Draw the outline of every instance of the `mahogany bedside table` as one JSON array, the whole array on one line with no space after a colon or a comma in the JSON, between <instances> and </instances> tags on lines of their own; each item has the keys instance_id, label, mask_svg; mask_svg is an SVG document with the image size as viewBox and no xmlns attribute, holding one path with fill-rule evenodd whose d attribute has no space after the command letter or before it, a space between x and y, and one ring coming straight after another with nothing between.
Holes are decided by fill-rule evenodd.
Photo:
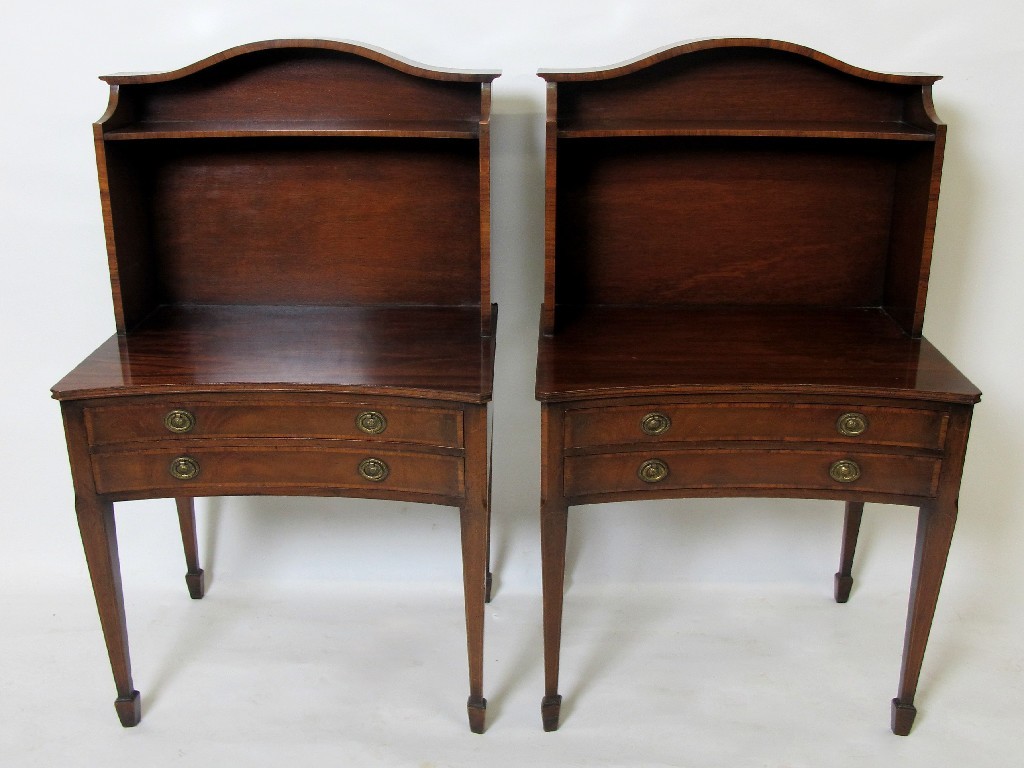
<instances>
[{"instance_id":1,"label":"mahogany bedside table","mask_svg":"<svg viewBox=\"0 0 1024 768\"><path fill-rule=\"evenodd\" d=\"M539 73L547 81L546 264L536 394L542 405L542 533L546 691L541 710L546 731L559 727L558 676L568 507L575 504L664 498L741 496L828 499L846 502L845 532L834 599L844 603L851 592L853 554L866 501L918 506L920 513L902 672L891 712L893 733L908 734L915 716L914 697L953 529L971 415L981 393L921 335L946 129L933 112L930 90L935 76L882 74L853 67L807 48L771 40L725 39L682 44L608 69Z\"/></svg>"},{"instance_id":2,"label":"mahogany bedside table","mask_svg":"<svg viewBox=\"0 0 1024 768\"><path fill-rule=\"evenodd\" d=\"M115 500L175 497L193 598L203 597L203 574L197 555L193 497L216 495L320 495L405 500L460 508L470 687L468 710L471 730L483 732L486 704L482 689L484 603L488 596L489 475L488 404L491 397L496 311L489 298L489 84L499 73L429 69L372 48L335 41L281 40L241 46L169 73L109 76L111 104L94 129L117 332L52 389L64 418L81 533L117 691L116 710L125 727L139 723L142 706L131 676L113 510Z\"/></svg>"}]
</instances>

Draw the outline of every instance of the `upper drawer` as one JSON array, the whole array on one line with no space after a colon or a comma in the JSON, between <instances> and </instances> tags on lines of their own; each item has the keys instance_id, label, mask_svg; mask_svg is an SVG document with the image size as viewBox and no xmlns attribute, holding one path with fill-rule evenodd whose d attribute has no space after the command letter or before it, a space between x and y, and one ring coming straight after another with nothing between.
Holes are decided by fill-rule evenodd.
<instances>
[{"instance_id":1,"label":"upper drawer","mask_svg":"<svg viewBox=\"0 0 1024 768\"><path fill-rule=\"evenodd\" d=\"M85 415L90 444L94 446L132 441L158 439L179 435L195 438L276 437L301 437L368 440L408 443L458 448L462 446L461 411L362 403L247 404L242 402L200 402L165 398L157 403L87 407Z\"/></svg>"},{"instance_id":2,"label":"upper drawer","mask_svg":"<svg viewBox=\"0 0 1024 768\"><path fill-rule=\"evenodd\" d=\"M847 442L941 450L945 438L947 415L941 411L891 407L814 404L744 403L729 402L704 404L662 404L570 410L565 417L565 446L569 448L652 442L729 441L749 440L776 441Z\"/></svg>"}]
</instances>

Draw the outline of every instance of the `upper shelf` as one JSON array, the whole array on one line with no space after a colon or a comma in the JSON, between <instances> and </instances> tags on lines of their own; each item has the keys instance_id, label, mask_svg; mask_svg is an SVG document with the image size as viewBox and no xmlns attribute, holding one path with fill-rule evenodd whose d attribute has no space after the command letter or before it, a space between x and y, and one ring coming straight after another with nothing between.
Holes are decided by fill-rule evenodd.
<instances>
[{"instance_id":1,"label":"upper shelf","mask_svg":"<svg viewBox=\"0 0 1024 768\"><path fill-rule=\"evenodd\" d=\"M607 119L603 120L589 120L582 124L570 124L559 127L558 138L643 137L673 136L742 137L772 137L868 139L914 141L935 141L935 131L902 122L864 122L850 121L836 122L809 120L775 121L759 120L662 120Z\"/></svg>"},{"instance_id":2,"label":"upper shelf","mask_svg":"<svg viewBox=\"0 0 1024 768\"><path fill-rule=\"evenodd\" d=\"M542 70L540 74L548 83L548 120L556 121L559 138L674 136L768 137L889 140L939 143L945 129L932 108L931 87L938 76L887 74L854 67L805 47L779 41L744 38L700 41L664 49L626 63L602 69L561 71Z\"/></svg>"},{"instance_id":3,"label":"upper shelf","mask_svg":"<svg viewBox=\"0 0 1024 768\"><path fill-rule=\"evenodd\" d=\"M318 52L325 51L337 54L349 55L376 62L399 72L418 77L442 81L488 83L502 74L497 70L467 70L433 67L410 60L378 47L346 40L326 39L305 39L298 38L260 41L234 47L178 69L164 72L130 73L120 73L103 76L100 79L112 85L129 85L158 83L179 80L237 58L243 58L269 51L284 51L288 52L305 51Z\"/></svg>"},{"instance_id":4,"label":"upper shelf","mask_svg":"<svg viewBox=\"0 0 1024 768\"><path fill-rule=\"evenodd\" d=\"M107 111L96 124L97 137L106 140L284 136L357 136L473 139L479 137L489 119L490 83L499 73L433 69L398 58L374 48L344 42L315 40L280 40L241 46L172 72L104 77L112 89Z\"/></svg>"},{"instance_id":5,"label":"upper shelf","mask_svg":"<svg viewBox=\"0 0 1024 768\"><path fill-rule=\"evenodd\" d=\"M885 73L854 66L805 46L778 40L754 38L710 38L690 41L661 48L611 66L568 70L540 69L537 75L550 82L580 82L606 80L636 73L653 66L689 55L733 49L757 49L795 55L851 77L878 82L902 85L931 85L942 76L922 73Z\"/></svg>"},{"instance_id":6,"label":"upper shelf","mask_svg":"<svg viewBox=\"0 0 1024 768\"><path fill-rule=\"evenodd\" d=\"M144 121L105 131L102 138L111 141L157 139L180 139L254 137L381 137L459 139L477 139L480 134L480 122L465 120L389 120L362 119L358 120L263 120L259 121L245 120Z\"/></svg>"}]
</instances>

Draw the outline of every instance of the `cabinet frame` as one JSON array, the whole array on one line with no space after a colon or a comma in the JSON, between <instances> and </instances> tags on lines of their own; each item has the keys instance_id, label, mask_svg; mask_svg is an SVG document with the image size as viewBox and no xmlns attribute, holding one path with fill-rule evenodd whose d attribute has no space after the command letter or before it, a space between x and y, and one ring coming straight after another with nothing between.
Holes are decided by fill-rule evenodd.
<instances>
[{"instance_id":1,"label":"cabinet frame","mask_svg":"<svg viewBox=\"0 0 1024 768\"><path fill-rule=\"evenodd\" d=\"M459 510L469 669L468 719L473 732L484 730L483 663L484 603L489 600L490 442L488 412L492 389L497 307L490 302L490 86L498 72L428 68L376 48L344 41L289 39L241 45L172 72L106 75L111 95L106 113L93 125L116 333L52 388L64 419L79 524L117 692L115 710L126 728L141 720L141 698L132 681L113 504L126 499L175 498L192 598L205 596L197 543L194 497L218 495L316 495L384 499L445 505Z\"/></svg>"},{"instance_id":2,"label":"cabinet frame","mask_svg":"<svg viewBox=\"0 0 1024 768\"><path fill-rule=\"evenodd\" d=\"M803 46L775 40L736 38L697 41L663 49L609 68L539 71L547 86L545 284L539 339L536 390L542 413L541 535L544 594L545 692L541 707L545 731L558 729L562 697L558 685L568 510L571 505L688 497L777 497L844 501L846 529L833 591L838 603L850 598L855 544L865 501L918 506L918 538L898 695L891 703L891 729L908 735L916 713L914 696L955 521L971 415L980 393L922 334L946 128L935 114L930 91L938 76L885 74L858 68Z\"/></svg>"}]
</instances>

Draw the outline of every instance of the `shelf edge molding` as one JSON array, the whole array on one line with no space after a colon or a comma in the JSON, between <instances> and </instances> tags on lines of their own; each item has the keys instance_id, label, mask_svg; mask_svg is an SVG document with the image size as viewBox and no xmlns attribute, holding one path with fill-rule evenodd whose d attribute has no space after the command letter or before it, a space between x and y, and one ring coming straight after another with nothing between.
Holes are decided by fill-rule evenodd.
<instances>
[{"instance_id":1,"label":"shelf edge molding","mask_svg":"<svg viewBox=\"0 0 1024 768\"><path fill-rule=\"evenodd\" d=\"M196 73L230 59L260 51L280 49L318 49L350 54L383 64L398 71L415 76L438 80L460 82L489 82L501 75L500 70L468 70L433 67L416 62L375 46L348 40L292 38L260 41L233 47L175 70L143 73L117 73L101 76L101 80L111 85L129 85L159 83L176 80Z\"/></svg>"},{"instance_id":2,"label":"shelf edge molding","mask_svg":"<svg viewBox=\"0 0 1024 768\"><path fill-rule=\"evenodd\" d=\"M622 62L605 67L570 69L539 69L537 75L549 82L566 82L604 80L634 73L668 60L691 53L724 48L756 48L782 51L802 56L854 77L880 82L901 85L931 85L942 77L938 75L919 73L886 73L874 71L852 65L806 46L781 40L757 38L705 38L663 47Z\"/></svg>"}]
</instances>

